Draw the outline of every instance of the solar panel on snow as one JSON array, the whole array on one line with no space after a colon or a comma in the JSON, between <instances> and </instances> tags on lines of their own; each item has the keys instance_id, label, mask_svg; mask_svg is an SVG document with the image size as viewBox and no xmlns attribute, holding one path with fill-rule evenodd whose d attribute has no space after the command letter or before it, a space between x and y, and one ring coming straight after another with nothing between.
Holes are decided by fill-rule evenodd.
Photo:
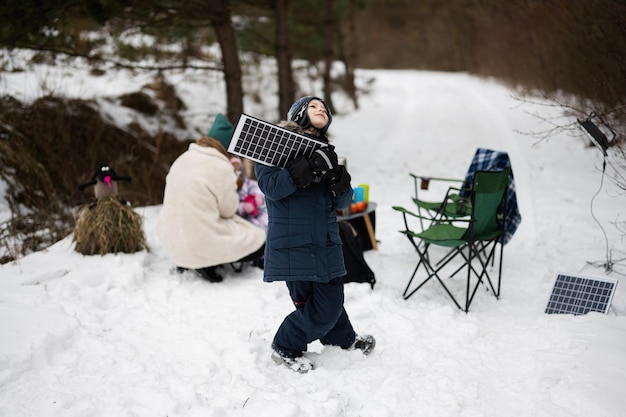
<instances>
[{"instance_id":1,"label":"solar panel on snow","mask_svg":"<svg viewBox=\"0 0 626 417\"><path fill-rule=\"evenodd\" d=\"M559 273L556 278L553 287L545 312L548 314L567 314L582 315L591 311L600 312L605 314L608 312L617 283L617 280L608 278L597 278L571 274Z\"/></svg>"}]
</instances>

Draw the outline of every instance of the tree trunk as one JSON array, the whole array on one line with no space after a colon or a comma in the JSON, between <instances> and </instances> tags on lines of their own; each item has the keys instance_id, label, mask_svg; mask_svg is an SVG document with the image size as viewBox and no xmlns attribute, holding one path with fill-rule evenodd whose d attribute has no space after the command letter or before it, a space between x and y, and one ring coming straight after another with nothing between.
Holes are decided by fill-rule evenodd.
<instances>
[{"instance_id":1,"label":"tree trunk","mask_svg":"<svg viewBox=\"0 0 626 417\"><path fill-rule=\"evenodd\" d=\"M229 3L229 0L213 0L209 2L209 7L211 11L211 22L215 31L217 39L221 49L224 77L225 77L227 106L226 117L231 123L235 124L243 110L243 98L242 75L236 42L235 32L232 26Z\"/></svg>"},{"instance_id":2,"label":"tree trunk","mask_svg":"<svg viewBox=\"0 0 626 417\"><path fill-rule=\"evenodd\" d=\"M323 88L324 100L334 114L335 110L331 95L332 89L331 70L334 56L333 41L335 30L335 20L333 11L334 9L334 0L326 0L326 10L324 22L324 57Z\"/></svg>"},{"instance_id":3,"label":"tree trunk","mask_svg":"<svg viewBox=\"0 0 626 417\"><path fill-rule=\"evenodd\" d=\"M291 47L289 38L288 21L289 0L276 0L270 2L275 14L275 51L278 70L279 106L278 110L281 118L285 118L287 111L295 99L295 84L291 65L292 57Z\"/></svg>"},{"instance_id":4,"label":"tree trunk","mask_svg":"<svg viewBox=\"0 0 626 417\"><path fill-rule=\"evenodd\" d=\"M350 0L347 21L348 32L347 37L343 35L343 30L340 24L338 24L338 39L339 57L344 64L345 72L345 77L344 88L346 92L352 100L355 109L359 109L356 86L355 85L354 66L357 56L356 41L356 21L357 9L356 0Z\"/></svg>"}]
</instances>

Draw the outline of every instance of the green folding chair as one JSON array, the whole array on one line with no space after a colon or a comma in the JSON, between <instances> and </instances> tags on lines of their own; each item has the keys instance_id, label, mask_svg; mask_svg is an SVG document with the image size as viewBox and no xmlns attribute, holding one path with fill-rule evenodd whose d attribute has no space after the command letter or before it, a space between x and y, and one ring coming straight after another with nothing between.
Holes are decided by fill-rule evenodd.
<instances>
[{"instance_id":1,"label":"green folding chair","mask_svg":"<svg viewBox=\"0 0 626 417\"><path fill-rule=\"evenodd\" d=\"M500 206L506 204L506 193L508 185L510 168L499 171L476 171L469 193L470 200L468 217L451 217L443 215L436 217L425 217L399 206L392 207L403 214L405 229L399 231L407 237L418 255L418 262L403 293L404 300L409 298L433 278L438 281L458 308L467 313L480 284L485 284L497 299L500 294L502 269L504 225L506 220L499 213L507 213ZM442 279L444 272L455 269L448 277L453 277L467 267L464 303L461 303ZM410 226L414 219L426 219L432 222L427 228L420 231L413 230ZM435 261L430 250L433 245L451 249L441 258ZM497 280L491 278L488 265L498 258ZM413 287L413 282L422 268L427 275L419 285ZM440 213L445 213L447 204L455 202L451 199L444 201Z\"/></svg>"}]
</instances>

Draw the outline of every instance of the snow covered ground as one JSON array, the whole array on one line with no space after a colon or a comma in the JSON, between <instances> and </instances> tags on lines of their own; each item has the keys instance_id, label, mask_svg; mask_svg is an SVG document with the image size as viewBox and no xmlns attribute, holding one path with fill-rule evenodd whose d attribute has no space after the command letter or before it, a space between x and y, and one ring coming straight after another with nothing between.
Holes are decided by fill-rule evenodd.
<instances>
[{"instance_id":1,"label":"snow covered ground","mask_svg":"<svg viewBox=\"0 0 626 417\"><path fill-rule=\"evenodd\" d=\"M614 225L624 221L625 193L601 175L601 152L564 132L543 141L526 134L548 128L532 112L547 117L554 109L514 99L504 86L464 74L379 70L357 72L359 80L373 80L369 94L362 96L356 112L341 97L330 131L339 154L346 157L354 184L370 183L370 198L377 202L376 227L379 249L365 254L379 281L373 291L365 284L347 284L345 306L357 331L371 333L378 339L377 348L369 357L314 343L309 352L318 369L301 376L270 361L270 344L277 326L292 308L284 283L262 283L262 270L250 268L241 273L227 272L224 283L210 284L189 273L178 275L154 234L159 206L135 208L143 216L150 252L85 257L74 251L70 236L47 249L0 267L0 415L13 417L158 416L378 417L423 416L619 417L626 408L626 285L619 283L609 314L592 313L582 316L543 314L557 271L624 280L624 261L615 263L613 272L606 274L607 244L614 261L625 258L624 235ZM403 218L390 207L411 204L412 181L408 173L463 178L477 146L509 152L512 162L523 223L505 250L502 294L499 300L480 289L468 315L457 310L437 282L431 282L407 301L400 297L417 259L413 248L399 232ZM196 117L207 109L224 112L224 101L179 77L176 87ZM38 94L30 74L1 74L0 92L26 99ZM93 96L99 83L88 80L86 70L67 73L55 84L72 96ZM118 93L144 83L122 72L105 84ZM269 120L269 114L250 105L246 112ZM212 121L199 119L198 125L209 126ZM436 199L442 189L427 191ZM54 79L50 68L44 77Z\"/></svg>"}]
</instances>

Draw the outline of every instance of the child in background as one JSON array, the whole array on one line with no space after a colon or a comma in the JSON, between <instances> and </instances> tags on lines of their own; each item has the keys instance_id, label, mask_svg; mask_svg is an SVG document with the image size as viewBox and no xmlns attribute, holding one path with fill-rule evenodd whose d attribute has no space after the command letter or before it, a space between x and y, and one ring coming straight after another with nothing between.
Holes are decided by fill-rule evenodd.
<instances>
[{"instance_id":1,"label":"child in background","mask_svg":"<svg viewBox=\"0 0 626 417\"><path fill-rule=\"evenodd\" d=\"M239 215L253 224L265 230L267 229L268 220L267 209L265 203L265 197L263 193L260 189L256 180L245 177L243 173L243 164L241 159L237 156L231 156L230 160L235 170L239 177L238 184L241 184L238 189L239 200L240 200L238 211Z\"/></svg>"}]
</instances>

